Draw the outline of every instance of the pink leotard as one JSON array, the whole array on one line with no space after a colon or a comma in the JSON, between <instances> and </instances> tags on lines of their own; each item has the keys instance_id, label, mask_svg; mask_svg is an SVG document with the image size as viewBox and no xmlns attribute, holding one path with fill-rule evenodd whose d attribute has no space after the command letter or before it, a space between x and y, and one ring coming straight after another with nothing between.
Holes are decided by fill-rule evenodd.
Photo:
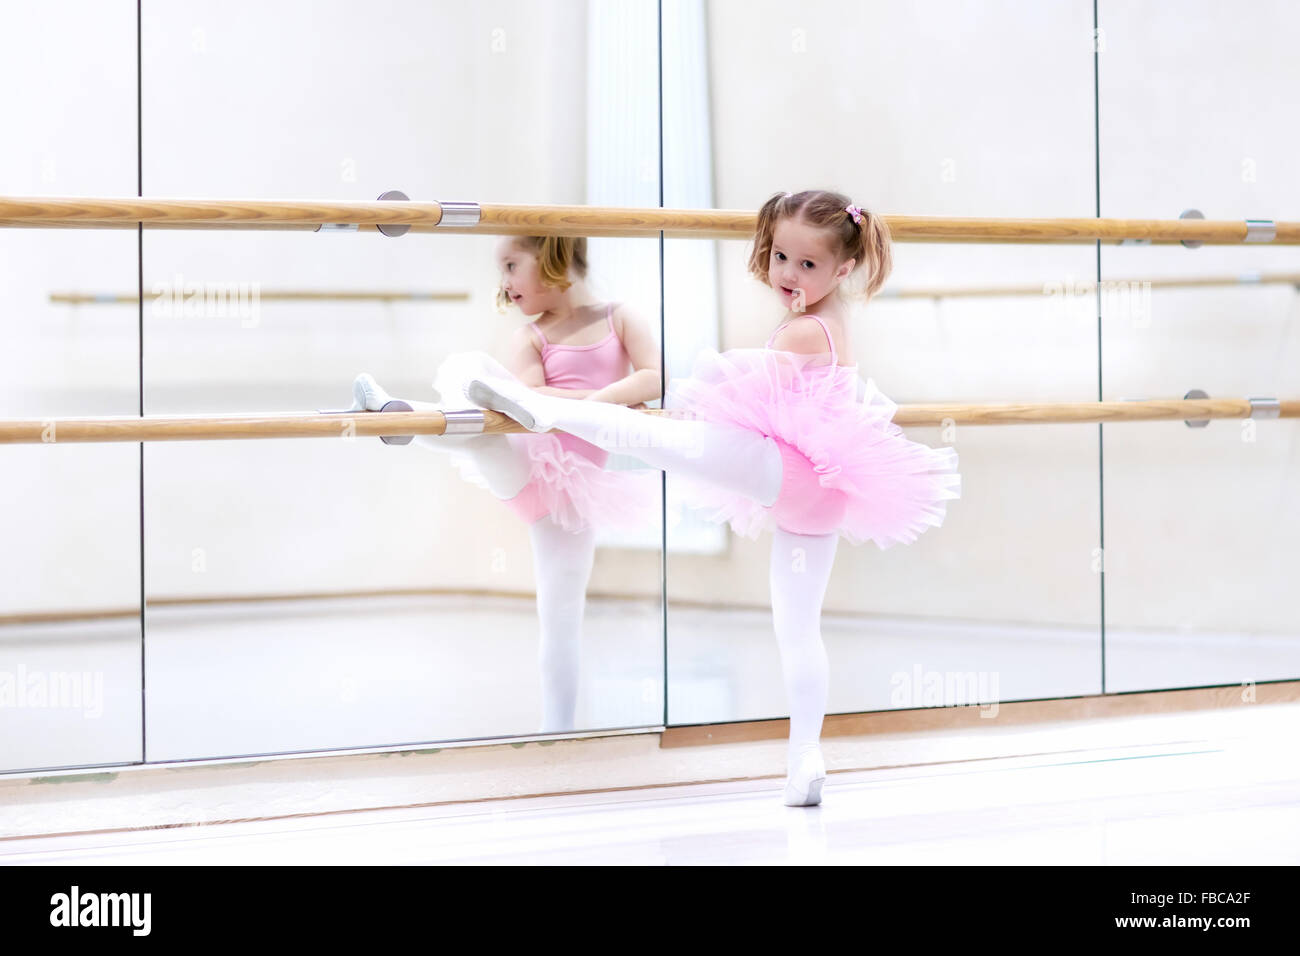
<instances>
[{"instance_id":1,"label":"pink leotard","mask_svg":"<svg viewBox=\"0 0 1300 956\"><path fill-rule=\"evenodd\" d=\"M778 498L770 507L772 516L777 526L787 531L803 534L825 534L835 530L843 522L849 497L840 489L822 487L813 463L799 450L779 437L773 436L783 458L782 484ZM831 361L829 369L838 363L833 341L825 322L816 314L808 314L820 324L830 345ZM791 320L787 320L772 333L764 347L770 349L776 336Z\"/></svg>"},{"instance_id":2,"label":"pink leotard","mask_svg":"<svg viewBox=\"0 0 1300 956\"><path fill-rule=\"evenodd\" d=\"M565 345L549 343L535 322L529 324L542 343L541 356L546 385L571 389L599 389L625 377L630 369L630 360L612 323L612 303L605 309L609 332L601 341L588 345ZM524 521L531 523L549 512L540 493L540 478L533 477L520 493L506 502ZM610 453L567 432L558 432L553 435L565 450L584 457L603 469Z\"/></svg>"}]
</instances>

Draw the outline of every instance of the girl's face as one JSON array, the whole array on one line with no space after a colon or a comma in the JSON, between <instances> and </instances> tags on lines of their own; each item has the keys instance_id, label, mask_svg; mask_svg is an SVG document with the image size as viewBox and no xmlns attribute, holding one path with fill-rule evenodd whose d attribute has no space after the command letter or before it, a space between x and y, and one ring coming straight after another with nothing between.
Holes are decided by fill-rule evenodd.
<instances>
[{"instance_id":1,"label":"girl's face","mask_svg":"<svg viewBox=\"0 0 1300 956\"><path fill-rule=\"evenodd\" d=\"M830 244L831 238L824 230L792 218L783 218L775 225L768 267L769 284L780 297L785 306L795 312L802 312L813 307L832 291L851 273L855 263L852 259L837 264Z\"/></svg>"},{"instance_id":2,"label":"girl's face","mask_svg":"<svg viewBox=\"0 0 1300 956\"><path fill-rule=\"evenodd\" d=\"M522 247L508 237L497 246L497 259L503 289L524 315L535 315L557 306L563 294L560 290L542 283L536 257L532 252Z\"/></svg>"}]
</instances>

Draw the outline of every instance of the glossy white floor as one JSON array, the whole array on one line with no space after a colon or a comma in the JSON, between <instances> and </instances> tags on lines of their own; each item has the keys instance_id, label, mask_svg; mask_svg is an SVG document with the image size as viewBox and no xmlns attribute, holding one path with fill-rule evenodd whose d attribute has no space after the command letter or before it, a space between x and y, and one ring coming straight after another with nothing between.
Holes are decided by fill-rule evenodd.
<instances>
[{"instance_id":1,"label":"glossy white floor","mask_svg":"<svg viewBox=\"0 0 1300 956\"><path fill-rule=\"evenodd\" d=\"M1029 864L1116 865L1197 864L1300 864L1300 758L1290 740L1262 735L1164 745L830 775L820 808L783 807L778 780L669 787L339 814L198 827L0 841L0 864L76 864L617 864L650 865L741 864Z\"/></svg>"},{"instance_id":2,"label":"glossy white floor","mask_svg":"<svg viewBox=\"0 0 1300 956\"><path fill-rule=\"evenodd\" d=\"M432 596L162 606L148 611L148 638L142 653L138 618L0 627L0 674L97 674L102 680L102 699L93 713L78 707L0 707L0 772L156 761L394 746L530 735L539 730L538 624L532 597ZM1012 701L1102 693L1102 645L1096 628L827 614L822 629L831 666L828 711L844 713L990 700ZM684 725L788 716L769 611L669 606L668 721ZM577 731L656 726L664 722L663 612L658 602L592 598L585 616ZM1106 693L1293 679L1300 671L1300 637L1294 634L1137 632L1111 628L1106 639ZM978 683L979 698L923 700L931 679ZM141 659L147 668L147 752L142 752Z\"/></svg>"}]
</instances>

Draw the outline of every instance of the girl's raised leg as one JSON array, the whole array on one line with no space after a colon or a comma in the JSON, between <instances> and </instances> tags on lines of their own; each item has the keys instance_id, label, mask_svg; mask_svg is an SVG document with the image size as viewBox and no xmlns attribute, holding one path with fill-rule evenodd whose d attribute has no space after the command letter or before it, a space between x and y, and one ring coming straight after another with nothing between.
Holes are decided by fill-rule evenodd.
<instances>
[{"instance_id":1,"label":"girl's raised leg","mask_svg":"<svg viewBox=\"0 0 1300 956\"><path fill-rule=\"evenodd\" d=\"M466 395L481 406L506 413L533 430L561 429L608 451L635 457L649 466L685 476L749 496L764 505L772 505L780 493L783 463L779 448L772 438L741 428L724 426L701 420L671 418L643 413L617 404L540 395L515 380L492 377L472 381Z\"/></svg>"}]
</instances>

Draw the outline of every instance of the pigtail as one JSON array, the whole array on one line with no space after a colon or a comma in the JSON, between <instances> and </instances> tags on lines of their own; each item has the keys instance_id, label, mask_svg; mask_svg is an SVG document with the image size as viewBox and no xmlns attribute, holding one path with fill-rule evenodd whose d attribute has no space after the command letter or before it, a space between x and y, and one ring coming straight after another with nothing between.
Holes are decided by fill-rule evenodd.
<instances>
[{"instance_id":1,"label":"pigtail","mask_svg":"<svg viewBox=\"0 0 1300 956\"><path fill-rule=\"evenodd\" d=\"M888 225L882 217L862 209L863 221L860 225L865 259L870 271L870 276L862 290L868 301L879 291L892 271L892 240Z\"/></svg>"},{"instance_id":2,"label":"pigtail","mask_svg":"<svg viewBox=\"0 0 1300 956\"><path fill-rule=\"evenodd\" d=\"M760 208L757 215L754 244L747 265L749 273L764 284L769 284L768 269L773 239L774 228L784 203L792 196L787 192L780 192L772 195Z\"/></svg>"}]
</instances>

